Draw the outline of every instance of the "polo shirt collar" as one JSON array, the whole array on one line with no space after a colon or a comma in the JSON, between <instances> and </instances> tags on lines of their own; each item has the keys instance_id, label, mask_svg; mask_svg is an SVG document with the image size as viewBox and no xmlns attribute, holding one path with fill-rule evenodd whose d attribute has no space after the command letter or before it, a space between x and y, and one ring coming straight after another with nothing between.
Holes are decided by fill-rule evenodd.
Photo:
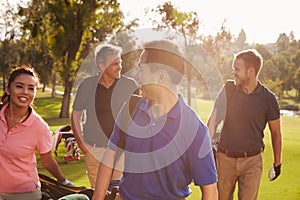
<instances>
[{"instance_id":1,"label":"polo shirt collar","mask_svg":"<svg viewBox=\"0 0 300 200\"><path fill-rule=\"evenodd\" d=\"M258 81L258 85L257 86L250 94L250 95L254 94L258 94L262 92L263 91L263 87L260 81ZM244 92L239 85L238 87L237 85L237 90L243 93L244 93Z\"/></svg>"},{"instance_id":2,"label":"polo shirt collar","mask_svg":"<svg viewBox=\"0 0 300 200\"><path fill-rule=\"evenodd\" d=\"M167 114L167 117L170 118L175 119L180 116L183 111L182 111L185 106L184 100L181 94L178 94L178 100L176 104L173 107ZM150 110L149 103L150 103L149 99L145 99L139 106L138 109L146 113L149 113L149 108Z\"/></svg>"},{"instance_id":3,"label":"polo shirt collar","mask_svg":"<svg viewBox=\"0 0 300 200\"><path fill-rule=\"evenodd\" d=\"M27 119L22 123L21 124L21 125L26 126L30 126L34 123L35 117L33 117L37 115L37 114L34 110L34 109L30 107L31 110L29 115ZM0 120L1 120L6 123L6 121L5 117L4 112L8 106L10 104L8 103L2 106L4 107L1 108L0 115Z\"/></svg>"}]
</instances>

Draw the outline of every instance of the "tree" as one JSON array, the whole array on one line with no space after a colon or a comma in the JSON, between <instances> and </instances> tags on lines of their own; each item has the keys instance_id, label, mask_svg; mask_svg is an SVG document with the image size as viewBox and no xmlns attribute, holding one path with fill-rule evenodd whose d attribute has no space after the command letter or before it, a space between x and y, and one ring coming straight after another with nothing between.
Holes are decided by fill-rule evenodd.
<instances>
[{"instance_id":1,"label":"tree","mask_svg":"<svg viewBox=\"0 0 300 200\"><path fill-rule=\"evenodd\" d=\"M21 22L25 37L37 39L37 41L45 41L49 52L54 60L54 67L62 78L64 86L64 93L59 118L69 117L69 112L71 93L72 88L75 80L76 74L79 69L82 62L94 45L105 40L112 33L124 29L123 19L123 15L119 8L119 3L115 0L108 1L90 0L59 0L55 1L47 0L34 0L26 7L21 7L19 13L22 20Z\"/></svg>"},{"instance_id":2,"label":"tree","mask_svg":"<svg viewBox=\"0 0 300 200\"><path fill-rule=\"evenodd\" d=\"M4 1L1 1L1 3L0 7L2 8L0 11L0 42L1 40L0 47L0 69L3 82L3 90L5 87L6 83L6 79L8 75L11 68L12 67L20 62L21 54L22 44L16 41L15 39L18 35L17 32L18 26L16 22L17 20L14 14L14 9L11 4L9 4L8 0Z\"/></svg>"},{"instance_id":3,"label":"tree","mask_svg":"<svg viewBox=\"0 0 300 200\"><path fill-rule=\"evenodd\" d=\"M136 67L137 67L138 59L141 52L140 51L137 46L136 41L137 38L133 36L131 31L124 31L115 35L109 42L118 46L122 47L122 74L126 74L127 72L127 75L132 77L134 75L131 70Z\"/></svg>"},{"instance_id":4,"label":"tree","mask_svg":"<svg viewBox=\"0 0 300 200\"><path fill-rule=\"evenodd\" d=\"M248 45L246 42L247 39L245 31L242 28L238 36L234 41L234 47L238 49L238 51L243 50L241 49L245 49L249 46Z\"/></svg>"},{"instance_id":5,"label":"tree","mask_svg":"<svg viewBox=\"0 0 300 200\"><path fill-rule=\"evenodd\" d=\"M288 57L287 54L287 50L289 47L289 37L284 33L283 33L279 35L279 37L276 42L276 48L277 54L281 54L282 55L286 58Z\"/></svg>"},{"instance_id":6,"label":"tree","mask_svg":"<svg viewBox=\"0 0 300 200\"><path fill-rule=\"evenodd\" d=\"M293 78L294 78L295 87L297 92L296 97L299 101L300 99L300 67L298 67L295 73Z\"/></svg>"},{"instance_id":7,"label":"tree","mask_svg":"<svg viewBox=\"0 0 300 200\"><path fill-rule=\"evenodd\" d=\"M293 70L293 85L297 92L297 95L296 96L299 101L300 99L300 50L297 50L297 51L291 58L292 61L294 66L295 66L295 70Z\"/></svg>"},{"instance_id":8,"label":"tree","mask_svg":"<svg viewBox=\"0 0 300 200\"><path fill-rule=\"evenodd\" d=\"M198 16L196 12L183 12L174 7L174 5L170 2L165 2L164 4L157 6L156 10L152 10L157 13L161 16L161 20L159 21L154 20L153 22L157 27L158 31L166 28L170 30L181 33L184 39L185 52L188 60L189 58L188 46L196 43L197 32L199 28L199 20ZM192 79L191 78L191 66L187 65L186 71L187 77L187 93L188 105L191 105L191 88L190 84Z\"/></svg>"}]
</instances>

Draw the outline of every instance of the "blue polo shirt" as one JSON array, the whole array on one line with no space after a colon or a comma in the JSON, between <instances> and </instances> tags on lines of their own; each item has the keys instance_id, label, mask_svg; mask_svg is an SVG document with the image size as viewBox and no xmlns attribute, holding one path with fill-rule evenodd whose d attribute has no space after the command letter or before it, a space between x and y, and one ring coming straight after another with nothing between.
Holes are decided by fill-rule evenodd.
<instances>
[{"instance_id":1,"label":"blue polo shirt","mask_svg":"<svg viewBox=\"0 0 300 200\"><path fill-rule=\"evenodd\" d=\"M180 198L187 197L191 192L189 185L193 180L195 185L201 186L211 184L217 182L217 177L213 155L211 149L211 145L207 127L202 123L192 109L185 104L182 97L179 94L179 100L175 106L165 115L158 118L152 117L149 106L149 101L145 100L139 105L133 120L128 124L128 128L124 135L125 141L125 167L120 185L120 194L126 200L142 200L147 199L151 200L172 199L177 200ZM117 122L113 134L108 145L113 150L117 151L117 145L120 140L120 129Z\"/></svg>"}]
</instances>

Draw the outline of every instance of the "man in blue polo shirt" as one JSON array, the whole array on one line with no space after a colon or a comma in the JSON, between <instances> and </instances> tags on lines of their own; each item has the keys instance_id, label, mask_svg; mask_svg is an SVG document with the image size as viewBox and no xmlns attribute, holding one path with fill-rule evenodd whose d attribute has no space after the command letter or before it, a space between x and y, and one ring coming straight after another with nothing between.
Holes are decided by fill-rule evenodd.
<instances>
[{"instance_id":1,"label":"man in blue polo shirt","mask_svg":"<svg viewBox=\"0 0 300 200\"><path fill-rule=\"evenodd\" d=\"M185 63L178 46L166 40L161 40L157 41L152 41L145 44L139 60L139 70L137 74L137 79L141 86L142 97L136 107L136 110L132 116L134 119L125 125L119 116L112 136L109 142L108 148L99 168L97 180L93 200L103 200L109 183L109 178L112 172L112 158L120 147L124 148L125 156L125 166L119 188L119 193L116 198L120 200L160 200L164 199L173 200L186 199L191 192L189 186L192 181L199 186L202 192L202 199L218 199L216 186L217 178L215 165L210 143L210 139L207 127L202 123L192 109L186 105L182 97L177 91L178 84L181 80L184 73ZM122 116L126 109L124 109L118 114Z\"/></svg>"},{"instance_id":2,"label":"man in blue polo shirt","mask_svg":"<svg viewBox=\"0 0 300 200\"><path fill-rule=\"evenodd\" d=\"M216 126L223 119L224 123L221 134L216 156L216 161L219 179L218 184L219 198L226 200L233 199L234 192L236 183L238 182L238 193L239 199L247 199L252 200L257 198L262 172L262 152L264 148L263 140L264 136L263 132L268 122L271 134L274 159L274 163L270 171L269 179L274 180L280 175L282 143L279 108L275 95L258 81L258 75L263 61L261 56L255 49L250 49L242 51L235 55L232 66L234 79L234 82L227 82L220 92L217 98L211 115L209 119L208 125L212 139ZM220 118L223 115L225 119Z\"/></svg>"}]
</instances>

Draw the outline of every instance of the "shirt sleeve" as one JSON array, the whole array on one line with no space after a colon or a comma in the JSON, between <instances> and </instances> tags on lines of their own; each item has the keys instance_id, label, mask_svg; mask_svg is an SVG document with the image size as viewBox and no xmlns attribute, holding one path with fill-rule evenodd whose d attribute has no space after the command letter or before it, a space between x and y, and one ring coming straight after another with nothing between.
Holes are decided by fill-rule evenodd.
<instances>
[{"instance_id":1,"label":"shirt sleeve","mask_svg":"<svg viewBox=\"0 0 300 200\"><path fill-rule=\"evenodd\" d=\"M51 132L48 126L44 124L40 126L40 131L39 138L38 142L37 147L38 152L41 154L47 153L52 150L52 139Z\"/></svg>"},{"instance_id":2,"label":"shirt sleeve","mask_svg":"<svg viewBox=\"0 0 300 200\"><path fill-rule=\"evenodd\" d=\"M189 154L190 159L189 160L190 169L192 174L194 178L194 184L200 186L211 184L217 182L217 175L214 158L213 156L210 138L208 131L206 126L202 125L199 126L198 132L196 137L192 144Z\"/></svg>"},{"instance_id":3,"label":"shirt sleeve","mask_svg":"<svg viewBox=\"0 0 300 200\"><path fill-rule=\"evenodd\" d=\"M85 110L85 101L88 97L89 98L86 93L88 90L89 92L89 90L86 85L86 81L84 80L85 81L81 82L77 90L74 100L73 105L73 109L79 111L83 110L84 108Z\"/></svg>"},{"instance_id":4,"label":"shirt sleeve","mask_svg":"<svg viewBox=\"0 0 300 200\"><path fill-rule=\"evenodd\" d=\"M274 94L273 93L270 99L270 105L267 115L267 119L268 121L273 120L279 119L280 117L280 110L278 102Z\"/></svg>"}]
</instances>

